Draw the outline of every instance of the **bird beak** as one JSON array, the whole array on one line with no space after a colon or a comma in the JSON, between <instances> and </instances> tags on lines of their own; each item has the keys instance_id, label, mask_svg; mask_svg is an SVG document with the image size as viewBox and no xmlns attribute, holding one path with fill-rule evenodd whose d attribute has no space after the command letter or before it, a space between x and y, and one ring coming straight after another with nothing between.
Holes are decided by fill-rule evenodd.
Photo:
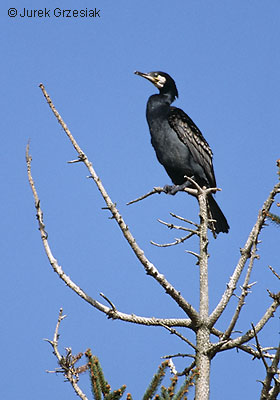
<instances>
[{"instance_id":1,"label":"bird beak","mask_svg":"<svg viewBox=\"0 0 280 400\"><path fill-rule=\"evenodd\" d=\"M138 75L150 81L154 84L156 84L157 80L156 81L155 77L152 76L147 73L139 72L140 71L135 71L134 74Z\"/></svg>"}]
</instances>

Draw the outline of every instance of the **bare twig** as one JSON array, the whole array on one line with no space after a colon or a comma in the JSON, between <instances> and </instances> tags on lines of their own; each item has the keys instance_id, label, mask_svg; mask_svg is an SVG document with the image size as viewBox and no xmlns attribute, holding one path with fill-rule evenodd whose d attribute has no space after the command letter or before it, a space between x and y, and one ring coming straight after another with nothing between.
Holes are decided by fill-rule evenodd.
<instances>
[{"instance_id":1,"label":"bare twig","mask_svg":"<svg viewBox=\"0 0 280 400\"><path fill-rule=\"evenodd\" d=\"M183 231L189 232L189 234L185 236L180 238L176 238L174 242L169 243L159 244L153 241L150 241L151 244L156 246L159 247L168 247L183 243L184 242L190 238L195 235L198 235L199 237L199 229L195 230L181 226L175 225L172 223L168 223L159 219L158 218L158 222L166 226L170 229L182 230Z\"/></svg>"},{"instance_id":2,"label":"bare twig","mask_svg":"<svg viewBox=\"0 0 280 400\"><path fill-rule=\"evenodd\" d=\"M254 260L259 257L256 255L257 247L255 241L252 246L250 260L247 271L242 288L241 296L239 297L239 301L236 308L233 316L231 321L222 338L221 339L225 339L229 338L235 326L240 314L241 310L245 303L245 299L254 283L249 284L249 282L252 270L254 264Z\"/></svg>"},{"instance_id":3,"label":"bare twig","mask_svg":"<svg viewBox=\"0 0 280 400\"><path fill-rule=\"evenodd\" d=\"M186 250L187 253L192 255L196 257L199 262L200 259L200 254L197 253L189 250Z\"/></svg>"},{"instance_id":4,"label":"bare twig","mask_svg":"<svg viewBox=\"0 0 280 400\"><path fill-rule=\"evenodd\" d=\"M181 238L176 238L175 241L170 243L166 243L160 244L153 241L150 241L151 244L158 247L169 247L177 245L183 243L194 235L196 233L190 233L190 234Z\"/></svg>"},{"instance_id":5,"label":"bare twig","mask_svg":"<svg viewBox=\"0 0 280 400\"><path fill-rule=\"evenodd\" d=\"M191 354L188 354L178 353L176 354L163 356L160 358L165 359L167 359L179 357L185 358L183 357L195 358L195 355Z\"/></svg>"},{"instance_id":6,"label":"bare twig","mask_svg":"<svg viewBox=\"0 0 280 400\"><path fill-rule=\"evenodd\" d=\"M277 400L278 396L280 392L280 374L278 366L279 365L280 355L280 342L279 344L271 364L271 366L267 366L266 371L266 376L263 382L263 386L261 394L261 400ZM272 382L272 378L274 381L274 387L271 386ZM277 376L278 375L277 379L275 376Z\"/></svg>"},{"instance_id":7,"label":"bare twig","mask_svg":"<svg viewBox=\"0 0 280 400\"><path fill-rule=\"evenodd\" d=\"M254 327L254 331L253 329L248 330L245 334L238 337L239 338L229 340L224 344L220 347L219 351L223 351L231 348L238 347L243 344L248 342L250 340L255 336L255 332L258 333L274 315L275 311L279 307L280 303L280 292L276 295L274 295L275 298L273 302L267 309L262 317Z\"/></svg>"},{"instance_id":8,"label":"bare twig","mask_svg":"<svg viewBox=\"0 0 280 400\"><path fill-rule=\"evenodd\" d=\"M60 307L58 319L55 330L53 340L45 339L48 342L52 345L54 352L55 355L58 360L59 361L60 361L62 357L59 352L58 347L59 330L60 324L65 317L66 319L66 315L63 315L63 309L61 308Z\"/></svg>"},{"instance_id":9,"label":"bare twig","mask_svg":"<svg viewBox=\"0 0 280 400\"><path fill-rule=\"evenodd\" d=\"M172 223L168 223L159 219L158 218L158 222L166 226L171 229L184 230L182 231L190 232L190 233L199 235L199 229L195 230L181 226L175 225Z\"/></svg>"},{"instance_id":10,"label":"bare twig","mask_svg":"<svg viewBox=\"0 0 280 400\"><path fill-rule=\"evenodd\" d=\"M166 329L172 334L174 334L180 338L182 340L188 344L195 350L196 350L196 348L194 344L189 340L173 328L171 328L168 326L162 323L161 325Z\"/></svg>"},{"instance_id":11,"label":"bare twig","mask_svg":"<svg viewBox=\"0 0 280 400\"><path fill-rule=\"evenodd\" d=\"M167 194L166 189L161 187L154 187L151 191L135 199L128 202L127 205L130 205L140 201L154 194L159 194L163 192L163 193ZM197 190L192 188L185 188L178 191L183 191L194 196L196 196L197 192Z\"/></svg>"},{"instance_id":12,"label":"bare twig","mask_svg":"<svg viewBox=\"0 0 280 400\"><path fill-rule=\"evenodd\" d=\"M185 368L182 372L177 374L179 376L187 376L196 365L196 361L193 361L189 367Z\"/></svg>"},{"instance_id":13,"label":"bare twig","mask_svg":"<svg viewBox=\"0 0 280 400\"><path fill-rule=\"evenodd\" d=\"M280 275L270 266L268 266L269 268L276 277L280 280Z\"/></svg>"},{"instance_id":14,"label":"bare twig","mask_svg":"<svg viewBox=\"0 0 280 400\"><path fill-rule=\"evenodd\" d=\"M261 358L266 369L267 371L268 365L263 354L263 351L261 347L257 336L257 332L256 331L253 323L251 323L252 328L253 330L256 343L257 350L259 351L260 357Z\"/></svg>"},{"instance_id":15,"label":"bare twig","mask_svg":"<svg viewBox=\"0 0 280 400\"><path fill-rule=\"evenodd\" d=\"M101 291L100 296L102 297L109 303L113 312L116 312L117 311L115 305L110 301L108 297L106 297Z\"/></svg>"},{"instance_id":16,"label":"bare twig","mask_svg":"<svg viewBox=\"0 0 280 400\"><path fill-rule=\"evenodd\" d=\"M227 350L226 344L231 342L233 339L231 338L223 340L219 338L223 338L224 332L220 331L217 329L212 327L210 331L215 336L221 340L217 343L213 343L211 344L209 350L209 354L211 355L211 359L217 352ZM251 347L250 345L242 344L238 344L237 343L236 348L241 350L253 356L253 358L260 358L259 356L259 352ZM263 349L263 356L269 359L273 359L274 355L271 354L266 351L271 350L274 348L269 348Z\"/></svg>"},{"instance_id":17,"label":"bare twig","mask_svg":"<svg viewBox=\"0 0 280 400\"><path fill-rule=\"evenodd\" d=\"M159 193L164 192L164 189L160 187L154 187L153 190L127 203L127 205L130 205L140 201L156 193L161 194Z\"/></svg>"},{"instance_id":18,"label":"bare twig","mask_svg":"<svg viewBox=\"0 0 280 400\"><path fill-rule=\"evenodd\" d=\"M53 349L54 354L58 361L59 367L61 368L53 372L61 372L71 384L76 394L83 400L87 400L87 397L82 391L78 385L79 377L79 368L75 368L75 363L81 358L82 354L81 352L78 356L73 356L70 348L66 348L67 352L66 357L65 357L60 354L58 349L59 329L61 321L67 316L63 315L63 310L61 307L59 314L58 321L55 330L53 340L45 339L48 343L50 343Z\"/></svg>"},{"instance_id":19,"label":"bare twig","mask_svg":"<svg viewBox=\"0 0 280 400\"><path fill-rule=\"evenodd\" d=\"M177 215L171 212L170 211L170 215L175 218L185 222L189 224L193 225L197 228L201 227L200 226L199 224L195 223L194 222L187 219L183 217Z\"/></svg>"}]
</instances>

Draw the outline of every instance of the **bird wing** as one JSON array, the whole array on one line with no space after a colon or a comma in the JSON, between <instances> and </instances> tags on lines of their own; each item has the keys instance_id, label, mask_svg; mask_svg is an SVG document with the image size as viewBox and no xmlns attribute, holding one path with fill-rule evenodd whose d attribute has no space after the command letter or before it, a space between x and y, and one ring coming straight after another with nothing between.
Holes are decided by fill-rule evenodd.
<instances>
[{"instance_id":1,"label":"bird wing","mask_svg":"<svg viewBox=\"0 0 280 400\"><path fill-rule=\"evenodd\" d=\"M213 154L211 149L209 145L198 128L188 115L182 110L178 108L174 107L170 107L170 112L168 116L168 121L171 127L177 134L179 138L189 149L194 159L204 170L207 177L209 181L210 186L216 187L216 183L215 176L213 168L212 160Z\"/></svg>"}]
</instances>

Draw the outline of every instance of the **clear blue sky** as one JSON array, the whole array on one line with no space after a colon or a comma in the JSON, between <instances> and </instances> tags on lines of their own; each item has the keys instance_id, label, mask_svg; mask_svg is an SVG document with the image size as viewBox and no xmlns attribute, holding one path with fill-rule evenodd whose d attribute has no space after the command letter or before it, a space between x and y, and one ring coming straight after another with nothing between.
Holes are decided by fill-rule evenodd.
<instances>
[{"instance_id":1,"label":"clear blue sky","mask_svg":"<svg viewBox=\"0 0 280 400\"><path fill-rule=\"evenodd\" d=\"M89 172L80 164L68 165L67 161L75 158L75 153L49 109L37 85L42 82L77 140L90 159L139 243L156 266L193 305L198 305L198 274L192 258L184 250L197 250L195 238L180 247L159 249L149 245L150 240L161 242L172 241L178 234L159 225L156 218L170 221L169 210L197 221L197 202L182 193L174 197L161 195L127 207L126 202L152 189L170 182L164 170L157 162L151 145L145 117L145 107L148 96L157 91L152 85L133 74L134 70L149 71L158 69L170 73L176 81L180 96L175 105L185 110L201 129L214 152L214 163L218 186L224 189L215 196L232 227L228 235L221 234L215 242L211 237L209 263L211 310L215 306L228 281L260 207L277 179L275 162L280 156L280 77L280 1L209 0L163 1L55 1L5 0L1 5L1 108L2 162L1 317L1 399L76 399L75 394L61 376L49 375L44 372L56 368L56 360L44 338L52 338L60 306L68 316L61 328L61 347L72 347L73 352L85 351L89 346L100 359L107 378L115 389L125 383L135 399L139 399L160 362L160 357L166 354L191 351L179 339L162 329L141 327L110 320L81 300L62 283L52 271L45 256L38 232L33 199L27 181L24 153L26 143L30 137L33 174L41 200L50 243L55 256L68 275L95 299L103 291L121 311L145 316L184 317L174 303L151 278L146 276L115 224L101 208L104 204L92 181L85 179ZM211 399L258 398L262 385L255 380L265 378L262 364L244 354L231 351L217 356L213 361ZM252 322L257 322L270 302L265 289L279 290L267 267L271 265L279 271L279 228L268 226L261 234L260 255L251 280L257 281L237 328L245 332ZM56 18L53 14L55 8L78 9L100 8L100 18ZM279 339L279 312L260 338L263 345L276 345ZM35 18L19 17L24 8L50 10L50 17ZM218 328L226 327L235 303L234 299ZM88 377L83 375L81 385L89 395ZM11 19L7 13L12 6L19 14ZM178 361L178 370L185 365Z\"/></svg>"}]
</instances>

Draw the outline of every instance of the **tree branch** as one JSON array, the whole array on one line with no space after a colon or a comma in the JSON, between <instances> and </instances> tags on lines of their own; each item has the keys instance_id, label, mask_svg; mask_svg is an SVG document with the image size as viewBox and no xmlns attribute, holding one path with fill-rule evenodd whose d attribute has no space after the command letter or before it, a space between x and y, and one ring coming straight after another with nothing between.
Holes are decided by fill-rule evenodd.
<instances>
[{"instance_id":1,"label":"tree branch","mask_svg":"<svg viewBox=\"0 0 280 400\"><path fill-rule=\"evenodd\" d=\"M274 378L275 375L280 373L278 370L278 367L280 355L280 342L277 349L270 367L268 364L262 351L264 351L260 345L254 325L252 323L252 329L253 329L256 342L256 346L265 367L266 371L266 377L263 382L263 388L261 394L261 400L277 400L277 396L280 391L280 380ZM273 377L276 385L272 388L271 384Z\"/></svg>"},{"instance_id":2,"label":"tree branch","mask_svg":"<svg viewBox=\"0 0 280 400\"><path fill-rule=\"evenodd\" d=\"M270 209L274 201L275 196L279 193L280 189L280 181L274 187L270 194L268 198L264 203L260 212L259 213L257 220L249 235L244 247L241 251L241 256L235 269L233 275L232 275L225 291L219 303L215 309L212 313L209 318L210 325L213 326L220 316L227 305L236 288L237 283L248 259L251 257L251 251L253 244L257 245L258 241L258 237L261 230L264 225L266 217L266 214Z\"/></svg>"},{"instance_id":3,"label":"tree branch","mask_svg":"<svg viewBox=\"0 0 280 400\"><path fill-rule=\"evenodd\" d=\"M183 243L190 238L195 235L199 236L200 235L199 230L199 225L197 225L197 229L196 230L188 228L187 228L183 226L174 225L173 223L168 223L159 219L158 218L158 222L166 226L171 230L172 229L181 230L189 233L185 236L180 238L175 238L175 242L160 244L153 241L150 241L151 244L158 247L169 247L177 245ZM169 214L174 217L190 224L195 224L190 221L186 220L181 217L179 217L172 213Z\"/></svg>"},{"instance_id":4,"label":"tree branch","mask_svg":"<svg viewBox=\"0 0 280 400\"><path fill-rule=\"evenodd\" d=\"M252 247L251 255L249 264L242 288L242 292L240 298L239 296L239 301L235 310L235 312L229 325L229 326L222 337L221 340L229 338L236 324L243 306L244 306L245 302L245 299L254 283L250 284L249 283L252 270L254 264L254 260L259 257L256 255L257 247L255 242Z\"/></svg>"},{"instance_id":5,"label":"tree branch","mask_svg":"<svg viewBox=\"0 0 280 400\"><path fill-rule=\"evenodd\" d=\"M257 350L259 351L260 357L261 358L266 369L267 371L268 365L263 354L263 351L261 347L257 336L257 332L256 331L253 322L251 325L253 330L256 343Z\"/></svg>"},{"instance_id":6,"label":"tree branch","mask_svg":"<svg viewBox=\"0 0 280 400\"><path fill-rule=\"evenodd\" d=\"M255 326L255 328L253 329L248 330L244 335L238 337L238 338L230 340L225 344L224 344L220 347L220 351L223 351L231 348L238 347L238 346L248 342L250 340L255 336L255 333L258 333L265 325L269 320L272 316L273 317L276 310L279 307L280 303L280 291L275 297L274 301L273 302L268 308L263 316Z\"/></svg>"},{"instance_id":7,"label":"tree branch","mask_svg":"<svg viewBox=\"0 0 280 400\"><path fill-rule=\"evenodd\" d=\"M166 292L191 319L194 324L198 324L199 316L197 312L165 278L147 258L144 253L144 251L140 248L121 215L115 205L110 198L101 181L92 166L92 164L79 146L65 123L54 106L52 101L47 93L43 84L39 85L47 101L57 120L62 127L78 154L79 158L85 164L89 171L91 177L97 186L107 206L122 232L125 238L136 256L144 268L147 274L151 276L163 287Z\"/></svg>"},{"instance_id":8,"label":"tree branch","mask_svg":"<svg viewBox=\"0 0 280 400\"><path fill-rule=\"evenodd\" d=\"M179 338L185 342L195 350L196 350L196 348L194 344L180 333L173 328L171 328L168 326L162 323L161 325L166 329L172 334L174 334L179 337Z\"/></svg>"},{"instance_id":9,"label":"tree branch","mask_svg":"<svg viewBox=\"0 0 280 400\"><path fill-rule=\"evenodd\" d=\"M278 274L277 273L270 265L269 268L274 275L280 280L280 275Z\"/></svg>"},{"instance_id":10,"label":"tree branch","mask_svg":"<svg viewBox=\"0 0 280 400\"><path fill-rule=\"evenodd\" d=\"M164 192L164 189L160 187L154 187L153 190L135 199L128 202L127 205L130 205L140 201L156 193L159 194L162 192Z\"/></svg>"},{"instance_id":11,"label":"tree branch","mask_svg":"<svg viewBox=\"0 0 280 400\"><path fill-rule=\"evenodd\" d=\"M163 193L168 194L165 188L159 187L154 187L151 191L135 199L128 202L127 205L130 205L140 201L154 194L159 194L163 192ZM181 189L178 191L183 191L194 196L198 195L197 194L197 190L192 188L183 188L185 189Z\"/></svg>"},{"instance_id":12,"label":"tree branch","mask_svg":"<svg viewBox=\"0 0 280 400\"><path fill-rule=\"evenodd\" d=\"M265 380L261 383L263 383L263 388L261 394L261 400L277 400L278 396L280 392L280 373L278 367L278 366L280 359L280 342L274 356L274 358L271 364L271 366L267 366L266 369L267 374L266 375ZM271 382L272 384L272 379L274 379L274 387L272 387ZM278 378L275 378L275 375L278 375Z\"/></svg>"},{"instance_id":13,"label":"tree branch","mask_svg":"<svg viewBox=\"0 0 280 400\"><path fill-rule=\"evenodd\" d=\"M75 368L75 363L80 359L83 354L83 352L76 356L73 356L70 348L66 348L67 352L66 358L60 354L58 349L59 329L61 321L67 316L65 314L63 317L63 310L61 307L59 314L58 321L55 330L53 340L45 339L48 343L50 343L53 349L53 352L57 359L60 369L52 372L61 372L71 384L76 394L83 400L89 400L79 387L77 383L79 380L79 368Z\"/></svg>"},{"instance_id":14,"label":"tree branch","mask_svg":"<svg viewBox=\"0 0 280 400\"><path fill-rule=\"evenodd\" d=\"M175 218L179 220L187 223L196 227L197 228L201 227L200 226L200 225L192 221L180 216L175 214L171 212L170 211L170 215Z\"/></svg>"},{"instance_id":15,"label":"tree branch","mask_svg":"<svg viewBox=\"0 0 280 400\"><path fill-rule=\"evenodd\" d=\"M183 243L194 235L196 233L191 233L186 236L179 238L175 238L175 242L165 243L160 244L153 241L150 241L151 244L157 247L169 247L177 245Z\"/></svg>"}]
</instances>

